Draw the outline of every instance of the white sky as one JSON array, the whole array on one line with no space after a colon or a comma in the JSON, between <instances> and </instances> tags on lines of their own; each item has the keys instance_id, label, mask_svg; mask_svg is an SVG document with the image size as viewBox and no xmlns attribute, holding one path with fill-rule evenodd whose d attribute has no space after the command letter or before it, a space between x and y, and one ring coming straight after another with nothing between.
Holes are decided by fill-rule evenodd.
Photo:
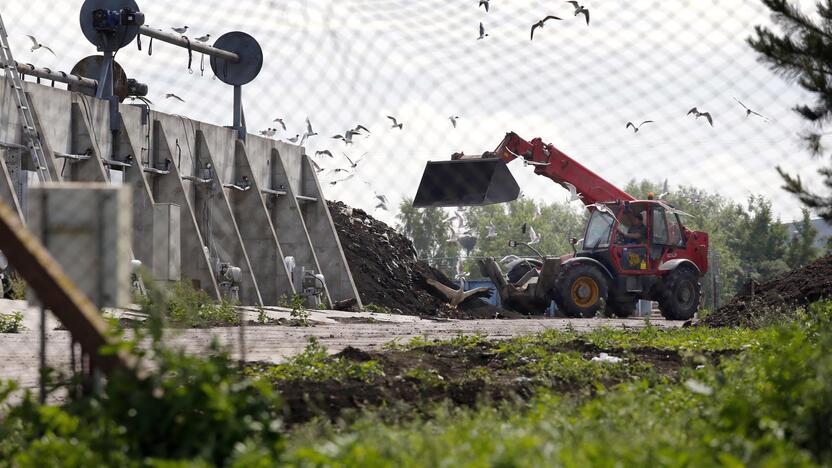
<instances>
[{"instance_id":1,"label":"white sky","mask_svg":"<svg viewBox=\"0 0 832 468\"><path fill-rule=\"evenodd\" d=\"M785 222L799 216L799 203L783 191L775 165L799 172L816 187L815 169L829 161L812 159L801 147L796 134L806 127L791 108L808 100L796 86L770 73L745 43L754 25L769 22L767 11L758 0L740 0L584 1L593 16L590 26L571 16L570 5L556 1L491 0L491 12L486 14L474 0L239 0L235 2L181 0L177 1L139 1L151 27L191 26L190 37L243 30L258 38L267 57L261 75L243 91L250 133L270 127L273 117L284 117L289 128L277 138L303 133L306 115L320 135L307 144L308 154L323 148L355 157L370 152L358 171L368 185L357 178L333 187L324 183L328 196L372 211L375 192L394 200L414 195L426 161L446 159L454 152L478 153L493 149L508 130L527 138L541 137L619 186L634 178L698 186L742 201L751 193L767 195ZM188 74L186 51L155 41L153 57L146 56L148 40L140 53L134 43L116 56L129 75L149 84L156 109L218 124L231 123L231 88L198 72L200 56L195 56L195 74ZM67 71L81 58L96 52L79 31L78 14L82 1L31 0L2 6L2 13L18 60ZM526 195L545 201L564 201L566 191L516 162L512 168ZM329 138L361 122L374 133L349 147ZM33 34L56 51L57 58L43 52L29 53L26 34ZM547 23L530 42L529 25L547 14L557 14L568 21ZM684 115L693 106L714 114L715 129ZM774 119L769 123L747 118L732 96ZM627 121L656 120L636 135L624 128ZM391 130L385 115L395 115L406 125L402 131ZM186 105L161 98L168 91L184 97ZM321 161L325 167L344 166L345 159ZM481 20L490 36L476 40ZM459 114L459 127L454 130L447 118ZM374 215L391 222L393 214L376 211Z\"/></svg>"}]
</instances>

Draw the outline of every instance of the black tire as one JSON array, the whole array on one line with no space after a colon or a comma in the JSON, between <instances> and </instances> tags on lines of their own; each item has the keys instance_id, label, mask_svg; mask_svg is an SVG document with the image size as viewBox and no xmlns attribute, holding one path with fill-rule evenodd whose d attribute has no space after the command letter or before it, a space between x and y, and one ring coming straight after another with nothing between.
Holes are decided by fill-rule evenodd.
<instances>
[{"instance_id":1,"label":"black tire","mask_svg":"<svg viewBox=\"0 0 832 468\"><path fill-rule=\"evenodd\" d=\"M633 301L611 301L607 303L606 308L607 312L612 315L619 318L626 318L631 316L634 314L637 302Z\"/></svg>"},{"instance_id":2,"label":"black tire","mask_svg":"<svg viewBox=\"0 0 832 468\"><path fill-rule=\"evenodd\" d=\"M664 280L664 290L659 301L659 304L662 315L669 320L688 320L692 318L698 309L700 301L700 297L701 287L698 275L689 268L682 267L675 270L666 276Z\"/></svg>"},{"instance_id":3,"label":"black tire","mask_svg":"<svg viewBox=\"0 0 832 468\"><path fill-rule=\"evenodd\" d=\"M608 286L606 277L598 267L585 264L572 267L566 271L558 282L558 291L565 315L572 317L593 318L601 307L607 300Z\"/></svg>"}]
</instances>

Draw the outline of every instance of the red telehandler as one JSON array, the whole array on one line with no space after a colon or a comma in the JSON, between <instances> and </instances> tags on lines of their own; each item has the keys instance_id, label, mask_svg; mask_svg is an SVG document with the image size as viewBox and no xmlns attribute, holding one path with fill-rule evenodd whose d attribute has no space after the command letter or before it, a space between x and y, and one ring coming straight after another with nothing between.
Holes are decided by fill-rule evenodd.
<instances>
[{"instance_id":1,"label":"red telehandler","mask_svg":"<svg viewBox=\"0 0 832 468\"><path fill-rule=\"evenodd\" d=\"M523 312L543 312L553 300L560 311L571 317L592 317L603 308L616 316L625 317L632 314L639 299L657 301L664 317L671 320L686 320L692 318L700 303L700 279L708 270L708 235L704 232L692 231L684 227L679 216L682 212L659 199L637 200L539 138L527 141L509 132L495 151L478 156L455 154L450 161L429 161L414 200L415 207L479 206L516 200L521 190L505 164L519 158L534 168L535 173L547 177L578 195L591 212L582 241L572 238L573 253L559 257L519 258L509 265L506 275L494 259L480 260L480 268L497 286L504 306ZM640 239L627 238L626 233L641 232ZM645 227L634 227L640 217ZM510 246L528 245L511 240Z\"/></svg>"}]
</instances>

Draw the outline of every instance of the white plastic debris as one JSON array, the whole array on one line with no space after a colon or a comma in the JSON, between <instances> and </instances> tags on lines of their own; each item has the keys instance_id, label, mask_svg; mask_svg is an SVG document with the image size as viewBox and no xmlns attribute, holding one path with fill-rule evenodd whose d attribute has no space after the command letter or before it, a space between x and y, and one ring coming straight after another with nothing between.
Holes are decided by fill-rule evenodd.
<instances>
[{"instance_id":1,"label":"white plastic debris","mask_svg":"<svg viewBox=\"0 0 832 468\"><path fill-rule=\"evenodd\" d=\"M705 384L696 380L692 379L688 379L685 383L686 388L692 392L695 393L708 396L713 394L713 389Z\"/></svg>"},{"instance_id":2,"label":"white plastic debris","mask_svg":"<svg viewBox=\"0 0 832 468\"><path fill-rule=\"evenodd\" d=\"M623 361L623 359L615 356L610 355L604 352L603 351L600 355L591 359L593 361L601 362L616 363Z\"/></svg>"}]
</instances>

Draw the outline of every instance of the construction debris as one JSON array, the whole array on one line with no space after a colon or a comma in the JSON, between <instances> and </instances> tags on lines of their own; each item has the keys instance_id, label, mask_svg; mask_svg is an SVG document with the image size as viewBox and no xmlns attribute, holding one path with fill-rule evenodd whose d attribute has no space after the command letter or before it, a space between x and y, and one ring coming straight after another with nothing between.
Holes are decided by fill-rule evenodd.
<instances>
[{"instance_id":1,"label":"construction debris","mask_svg":"<svg viewBox=\"0 0 832 468\"><path fill-rule=\"evenodd\" d=\"M702 319L699 324L714 327L759 326L762 319L774 313L793 315L796 308L807 305L822 299L832 299L832 255L828 255L804 267L781 274L764 283L749 282L734 298L711 314Z\"/></svg>"},{"instance_id":2,"label":"construction debris","mask_svg":"<svg viewBox=\"0 0 832 468\"><path fill-rule=\"evenodd\" d=\"M458 289L457 285L441 272L417 259L417 254L410 240L382 222L377 220L361 209L352 208L340 202L329 202L329 208L355 283L365 307L378 308L397 314L450 318L515 318L519 315L493 306L481 300L473 298L459 304L458 308L454 308L441 299L441 294L428 284L428 280L436 281L449 288Z\"/></svg>"}]
</instances>

